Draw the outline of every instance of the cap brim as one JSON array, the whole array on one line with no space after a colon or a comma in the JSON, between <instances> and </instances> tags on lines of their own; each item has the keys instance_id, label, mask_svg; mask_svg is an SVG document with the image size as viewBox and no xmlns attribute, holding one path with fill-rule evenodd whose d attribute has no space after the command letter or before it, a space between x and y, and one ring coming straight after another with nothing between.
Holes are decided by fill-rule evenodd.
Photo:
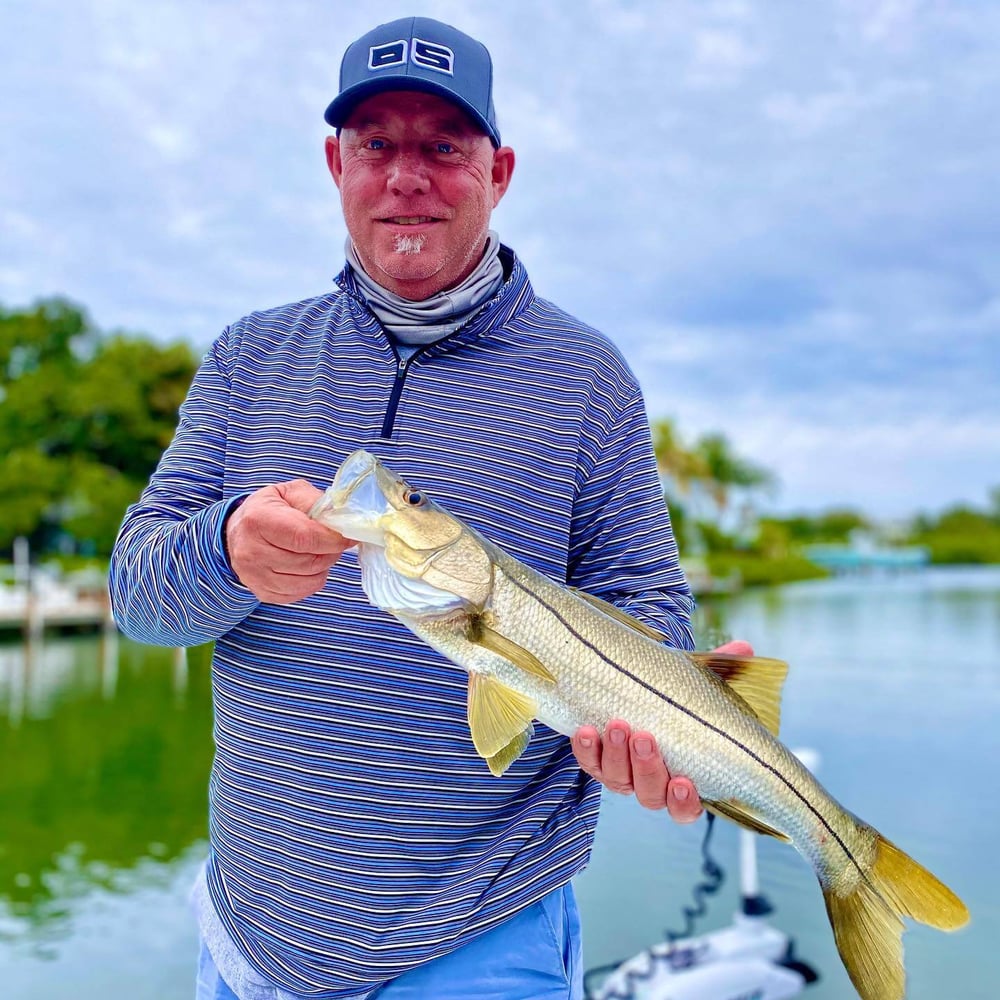
<instances>
[{"instance_id":1,"label":"cap brim","mask_svg":"<svg viewBox=\"0 0 1000 1000\"><path fill-rule=\"evenodd\" d=\"M329 104L324 114L325 122L339 130L344 126L356 106L363 101L377 94L392 91L417 91L439 96L460 108L475 125L486 135L497 149L501 144L499 134L476 109L448 88L420 78L410 77L393 77L381 79L364 81L342 92Z\"/></svg>"}]
</instances>

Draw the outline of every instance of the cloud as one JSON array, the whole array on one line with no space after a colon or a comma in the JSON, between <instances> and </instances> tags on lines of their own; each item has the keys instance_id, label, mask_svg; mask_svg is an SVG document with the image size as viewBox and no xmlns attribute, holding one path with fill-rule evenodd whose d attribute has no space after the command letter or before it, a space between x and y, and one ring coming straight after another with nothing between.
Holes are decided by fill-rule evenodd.
<instances>
[{"instance_id":1,"label":"cloud","mask_svg":"<svg viewBox=\"0 0 1000 1000\"><path fill-rule=\"evenodd\" d=\"M748 70L764 61L764 53L745 35L733 29L705 28L694 34L692 56L685 78L685 83L692 87L734 87L740 83Z\"/></svg>"},{"instance_id":2,"label":"cloud","mask_svg":"<svg viewBox=\"0 0 1000 1000\"><path fill-rule=\"evenodd\" d=\"M996 387L1000 309L1000 207L994 195L1000 152L993 97L1000 83L1000 9L890 0L822 0L806 5L773 5L760 0L682 0L669 6L592 0L571 6L514 0L500 7L430 0L424 10L486 39L494 56L499 127L519 155L513 185L493 221L523 257L538 291L614 337L643 378L653 414L677 414L692 432L721 428L783 479L780 503L799 504L848 483L873 506L915 507L924 498L980 497L999 455L989 428L1000 424ZM9 306L61 291L81 300L99 323L187 337L201 347L240 313L325 291L343 261L344 226L322 155L322 110L335 89L341 48L370 27L374 16L361 4L153 1L137 6L120 0L41 1L12 7L10 31L22 41L0 65L6 155L0 164L0 301ZM378 13L385 20L411 13L409 5L391 0Z\"/></svg>"}]
</instances>

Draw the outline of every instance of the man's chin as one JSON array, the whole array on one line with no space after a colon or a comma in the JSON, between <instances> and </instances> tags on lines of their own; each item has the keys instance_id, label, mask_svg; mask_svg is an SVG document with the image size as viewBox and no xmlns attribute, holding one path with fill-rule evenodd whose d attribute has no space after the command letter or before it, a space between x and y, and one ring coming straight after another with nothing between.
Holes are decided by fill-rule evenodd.
<instances>
[{"instance_id":1,"label":"man's chin","mask_svg":"<svg viewBox=\"0 0 1000 1000\"><path fill-rule=\"evenodd\" d=\"M384 252L376 259L376 273L368 272L381 283L383 278L399 281L418 281L430 279L442 269L443 261L427 244L426 239L419 246L402 244Z\"/></svg>"},{"instance_id":2,"label":"man's chin","mask_svg":"<svg viewBox=\"0 0 1000 1000\"><path fill-rule=\"evenodd\" d=\"M373 276L378 283L397 295L413 301L420 301L430 297L451 286L446 278L442 277L440 266L426 266L426 258L421 262L421 254L399 255L392 263L396 265L381 269L379 275ZM400 265L425 263L423 267Z\"/></svg>"}]
</instances>

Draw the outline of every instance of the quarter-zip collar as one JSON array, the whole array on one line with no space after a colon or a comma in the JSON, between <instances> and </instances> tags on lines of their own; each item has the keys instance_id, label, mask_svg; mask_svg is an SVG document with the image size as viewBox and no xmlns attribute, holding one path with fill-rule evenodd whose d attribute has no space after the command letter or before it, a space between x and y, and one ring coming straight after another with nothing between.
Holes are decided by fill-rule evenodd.
<instances>
[{"instance_id":1,"label":"quarter-zip collar","mask_svg":"<svg viewBox=\"0 0 1000 1000\"><path fill-rule=\"evenodd\" d=\"M470 317L469 321L440 340L420 348L417 353L423 358L435 356L473 342L506 325L532 301L534 294L526 271L512 249L501 244L499 254L506 278L496 294ZM350 266L346 265L334 280L338 287L349 297L349 304L358 318L358 332L378 341L380 345L389 345L395 353L395 346L367 303Z\"/></svg>"},{"instance_id":2,"label":"quarter-zip collar","mask_svg":"<svg viewBox=\"0 0 1000 1000\"><path fill-rule=\"evenodd\" d=\"M466 323L478 309L495 296L504 280L503 266L499 256L499 237L490 229L484 251L478 263L461 283L422 300L412 301L391 292L371 277L365 270L350 239L347 240L346 254L357 286L382 324L404 351L427 345L453 332Z\"/></svg>"}]
</instances>

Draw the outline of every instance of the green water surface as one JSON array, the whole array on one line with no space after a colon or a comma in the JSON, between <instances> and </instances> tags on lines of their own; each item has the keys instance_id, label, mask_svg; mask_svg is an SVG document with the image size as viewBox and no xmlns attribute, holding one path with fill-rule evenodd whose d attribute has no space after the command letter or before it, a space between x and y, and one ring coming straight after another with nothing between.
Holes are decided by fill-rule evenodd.
<instances>
[{"instance_id":1,"label":"green water surface","mask_svg":"<svg viewBox=\"0 0 1000 1000\"><path fill-rule=\"evenodd\" d=\"M192 996L197 940L185 897L205 853L207 782L212 750L208 649L177 651L140 646L116 637L49 638L31 650L16 641L0 645L0 996L7 1000L186 1000ZM820 778L843 802L945 879L966 899L974 916L971 928L952 936L918 928L906 936L911 1000L992 1000L1000 995L1000 907L998 767L1000 760L1000 570L926 571L902 577L829 581L749 593L700 610L701 635L747 637L761 653L786 657L792 665L784 699L783 739L820 752ZM578 880L588 966L623 958L660 940L665 928L678 928L699 870L703 823L683 829L621 797L607 796L591 866ZM800 955L818 967L823 979L803 995L812 1000L850 1000L854 995L838 962L814 877L793 851L769 840L759 847L762 887L776 905L773 922L794 933ZM737 905L735 830L719 823L712 846L728 877L697 930L726 925Z\"/></svg>"}]
</instances>

